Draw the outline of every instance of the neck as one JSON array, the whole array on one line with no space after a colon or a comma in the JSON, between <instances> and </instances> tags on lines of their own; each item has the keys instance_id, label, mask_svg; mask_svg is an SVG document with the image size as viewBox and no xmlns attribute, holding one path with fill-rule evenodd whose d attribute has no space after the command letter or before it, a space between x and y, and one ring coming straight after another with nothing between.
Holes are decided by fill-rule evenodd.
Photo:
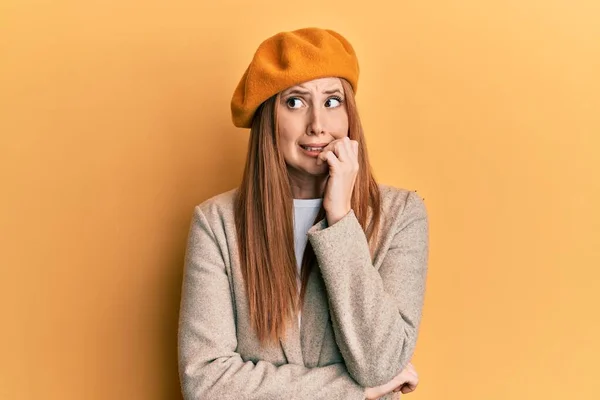
<instances>
[{"instance_id":1,"label":"neck","mask_svg":"<svg viewBox=\"0 0 600 400\"><path fill-rule=\"evenodd\" d=\"M298 199L309 199L322 198L324 193L325 187L327 180L327 175L317 176L299 173L295 170L289 169L288 171L293 198Z\"/></svg>"}]
</instances>

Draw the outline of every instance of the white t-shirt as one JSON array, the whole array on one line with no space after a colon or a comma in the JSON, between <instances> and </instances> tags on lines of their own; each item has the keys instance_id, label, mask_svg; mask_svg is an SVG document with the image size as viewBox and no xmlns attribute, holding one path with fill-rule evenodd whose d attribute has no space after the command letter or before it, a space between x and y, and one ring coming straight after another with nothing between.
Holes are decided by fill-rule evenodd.
<instances>
[{"instance_id":1,"label":"white t-shirt","mask_svg":"<svg viewBox=\"0 0 600 400\"><path fill-rule=\"evenodd\" d=\"M316 217L321 207L322 199L318 198L319 199L293 199L294 203L294 233L295 253L297 262L298 274L300 276L302 258L308 240L307 233L309 229L313 226ZM299 313L298 318L299 328L301 323L301 313ZM299 279L298 286L300 289L301 282Z\"/></svg>"}]
</instances>

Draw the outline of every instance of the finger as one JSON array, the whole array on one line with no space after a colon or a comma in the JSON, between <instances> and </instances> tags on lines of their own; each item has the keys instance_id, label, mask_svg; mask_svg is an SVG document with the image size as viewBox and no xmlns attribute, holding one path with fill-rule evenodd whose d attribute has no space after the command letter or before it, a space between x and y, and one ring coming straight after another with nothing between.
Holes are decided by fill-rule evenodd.
<instances>
[{"instance_id":1,"label":"finger","mask_svg":"<svg viewBox=\"0 0 600 400\"><path fill-rule=\"evenodd\" d=\"M418 379L416 379L412 378L408 380L403 384L401 389L402 393L407 393L411 392L415 390L418 384Z\"/></svg>"},{"instance_id":2,"label":"finger","mask_svg":"<svg viewBox=\"0 0 600 400\"><path fill-rule=\"evenodd\" d=\"M356 162L357 158L357 154L354 147L354 141L350 140L350 138L346 136L344 142L345 146L346 154L348 157L348 161Z\"/></svg>"},{"instance_id":3,"label":"finger","mask_svg":"<svg viewBox=\"0 0 600 400\"><path fill-rule=\"evenodd\" d=\"M408 383L404 383L393 390L393 392L397 392L408 393L413 391L416 389L416 385L412 385Z\"/></svg>"},{"instance_id":4,"label":"finger","mask_svg":"<svg viewBox=\"0 0 600 400\"><path fill-rule=\"evenodd\" d=\"M351 141L353 150L355 155L358 156L359 149L359 145L358 141L354 140Z\"/></svg>"},{"instance_id":5,"label":"finger","mask_svg":"<svg viewBox=\"0 0 600 400\"><path fill-rule=\"evenodd\" d=\"M407 385L403 385L401 389L401 393L405 394L408 393L413 392L416 388L416 386Z\"/></svg>"},{"instance_id":6,"label":"finger","mask_svg":"<svg viewBox=\"0 0 600 400\"><path fill-rule=\"evenodd\" d=\"M317 164L319 165L327 161L327 157L329 156L329 153L336 154L333 152L333 148L329 148L328 150L329 145L321 151L317 157Z\"/></svg>"},{"instance_id":7,"label":"finger","mask_svg":"<svg viewBox=\"0 0 600 400\"><path fill-rule=\"evenodd\" d=\"M327 151L323 156L324 161L328 164L330 169L332 172L338 170L340 165L340 161L334 153L333 151Z\"/></svg>"},{"instance_id":8,"label":"finger","mask_svg":"<svg viewBox=\"0 0 600 400\"><path fill-rule=\"evenodd\" d=\"M343 142L340 147L338 158L348 167L353 171L358 171L359 167L358 156L354 148L355 145L353 143L349 138L345 138Z\"/></svg>"},{"instance_id":9,"label":"finger","mask_svg":"<svg viewBox=\"0 0 600 400\"><path fill-rule=\"evenodd\" d=\"M339 159L340 161L345 162L349 161L351 152L349 150L349 139L348 137L344 137L344 138L337 141L333 147L333 150L336 155Z\"/></svg>"},{"instance_id":10,"label":"finger","mask_svg":"<svg viewBox=\"0 0 600 400\"><path fill-rule=\"evenodd\" d=\"M323 149L323 151L331 150L332 151L345 139L341 138L343 139L336 139L332 141L326 146Z\"/></svg>"},{"instance_id":11,"label":"finger","mask_svg":"<svg viewBox=\"0 0 600 400\"><path fill-rule=\"evenodd\" d=\"M330 169L334 169L337 167L339 167L340 161L333 151L330 151L326 156L327 161L330 167Z\"/></svg>"},{"instance_id":12,"label":"finger","mask_svg":"<svg viewBox=\"0 0 600 400\"><path fill-rule=\"evenodd\" d=\"M341 139L337 139L327 144L329 145L325 146L317 158L317 165L319 165L326 161L326 159L325 154L329 151L334 151L335 148L340 140Z\"/></svg>"}]
</instances>

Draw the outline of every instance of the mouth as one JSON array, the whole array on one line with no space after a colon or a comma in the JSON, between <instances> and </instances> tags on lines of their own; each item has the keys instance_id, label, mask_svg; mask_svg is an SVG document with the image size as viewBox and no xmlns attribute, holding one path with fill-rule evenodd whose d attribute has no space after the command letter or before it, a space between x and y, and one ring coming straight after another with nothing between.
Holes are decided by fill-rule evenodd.
<instances>
[{"instance_id":1,"label":"mouth","mask_svg":"<svg viewBox=\"0 0 600 400\"><path fill-rule=\"evenodd\" d=\"M321 152L325 146L312 146L300 145L301 148L310 152Z\"/></svg>"},{"instance_id":2,"label":"mouth","mask_svg":"<svg viewBox=\"0 0 600 400\"><path fill-rule=\"evenodd\" d=\"M328 144L329 143L318 143L314 144L299 144L299 146L303 151L305 154L311 157L317 157L323 150Z\"/></svg>"},{"instance_id":3,"label":"mouth","mask_svg":"<svg viewBox=\"0 0 600 400\"><path fill-rule=\"evenodd\" d=\"M310 144L300 144L299 146L308 151L318 151L318 152L322 151L324 147L325 147L330 143L314 143Z\"/></svg>"}]
</instances>

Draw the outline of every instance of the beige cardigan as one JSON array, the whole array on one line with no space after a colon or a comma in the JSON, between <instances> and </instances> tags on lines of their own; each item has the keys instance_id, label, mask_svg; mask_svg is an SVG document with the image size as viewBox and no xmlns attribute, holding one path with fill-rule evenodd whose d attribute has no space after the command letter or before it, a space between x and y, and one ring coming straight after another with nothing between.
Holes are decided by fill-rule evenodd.
<instances>
[{"instance_id":1,"label":"beige cardigan","mask_svg":"<svg viewBox=\"0 0 600 400\"><path fill-rule=\"evenodd\" d=\"M188 400L213 399L311 399L364 399L364 388L377 386L388 382L410 362L416 344L426 283L428 252L428 220L424 202L415 192L380 185L382 196L382 216L380 238L372 262L366 237L353 211L328 228L325 218L308 231L309 240L315 251L319 267L314 269L309 279L300 329L296 318L291 321L285 338L280 340L281 346L261 347L248 319L248 304L238 254L233 207L236 189L218 195L195 207L189 234L185 261L179 327L179 371L184 398ZM398 393L381 397L385 399L400 398Z\"/></svg>"}]
</instances>

